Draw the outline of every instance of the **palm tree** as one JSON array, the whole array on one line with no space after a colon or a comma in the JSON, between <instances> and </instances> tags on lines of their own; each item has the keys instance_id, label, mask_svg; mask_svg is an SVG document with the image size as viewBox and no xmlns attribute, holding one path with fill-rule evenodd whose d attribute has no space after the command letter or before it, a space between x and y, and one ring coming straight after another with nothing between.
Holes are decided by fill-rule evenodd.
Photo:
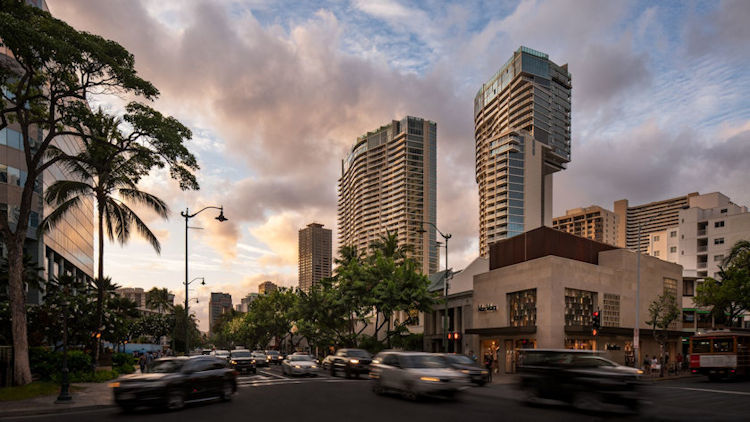
<instances>
[{"instance_id":1,"label":"palm tree","mask_svg":"<svg viewBox=\"0 0 750 422\"><path fill-rule=\"evenodd\" d=\"M727 266L734 265L746 269L750 271L750 241L746 240L740 240L735 243L727 257L723 260L722 265Z\"/></svg>"},{"instance_id":2,"label":"palm tree","mask_svg":"<svg viewBox=\"0 0 750 422\"><path fill-rule=\"evenodd\" d=\"M149 308L153 309L157 309L159 313L163 313L169 310L173 307L173 302L170 297L171 296L167 288L163 288L159 289L159 288L154 287L146 293L146 304Z\"/></svg>"},{"instance_id":3,"label":"palm tree","mask_svg":"<svg viewBox=\"0 0 750 422\"><path fill-rule=\"evenodd\" d=\"M98 272L96 285L98 291L96 311L97 319L97 333L101 333L103 310L107 283L104 276L104 242L105 232L110 241L117 240L121 245L128 241L134 228L159 254L161 249L160 242L146 224L126 202L147 207L165 220L169 213L166 203L154 195L139 190L137 184L153 165L154 158L122 135L118 127L120 123L119 119L107 115L100 110L96 113L92 113L86 123L89 135L82 138L84 147L77 155L70 155L60 149L51 147L47 155L60 157L60 163L75 180L58 180L48 188L45 194L45 202L56 207L42 222L40 230L47 230L59 223L68 212L80 206L87 197L93 197L96 202L98 230ZM100 339L97 335L97 346L94 353L94 364L98 361Z\"/></svg>"}]
</instances>

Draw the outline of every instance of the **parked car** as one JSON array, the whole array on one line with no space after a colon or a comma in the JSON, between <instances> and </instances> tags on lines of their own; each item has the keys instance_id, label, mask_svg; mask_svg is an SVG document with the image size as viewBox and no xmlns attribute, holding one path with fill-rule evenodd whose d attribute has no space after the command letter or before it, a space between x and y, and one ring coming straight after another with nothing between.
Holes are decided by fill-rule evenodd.
<instances>
[{"instance_id":1,"label":"parked car","mask_svg":"<svg viewBox=\"0 0 750 422\"><path fill-rule=\"evenodd\" d=\"M299 355L295 354L293 355L289 355L287 359L283 361L281 365L282 371L285 375L306 375L317 376L318 372L318 365L310 355L304 354Z\"/></svg>"},{"instance_id":2,"label":"parked car","mask_svg":"<svg viewBox=\"0 0 750 422\"><path fill-rule=\"evenodd\" d=\"M227 350L213 350L210 355L219 358L223 359L228 362L230 358L230 352Z\"/></svg>"},{"instance_id":3,"label":"parked car","mask_svg":"<svg viewBox=\"0 0 750 422\"><path fill-rule=\"evenodd\" d=\"M636 412L640 402L639 385L639 377L644 372L636 368L626 367L599 356L594 352L585 350L549 349L530 349L520 352L517 369L520 379L520 388L527 403L534 403L540 399L549 400L570 404L582 410L596 412L613 410L623 407Z\"/></svg>"},{"instance_id":4,"label":"parked car","mask_svg":"<svg viewBox=\"0 0 750 422\"><path fill-rule=\"evenodd\" d=\"M266 358L269 365L272 364L280 365L282 361L282 357L279 351L275 350L267 350L265 351L266 355Z\"/></svg>"},{"instance_id":5,"label":"parked car","mask_svg":"<svg viewBox=\"0 0 750 422\"><path fill-rule=\"evenodd\" d=\"M415 400L422 396L433 396L452 397L469 387L469 376L450 367L446 359L442 355L419 352L391 352L382 352L376 356L370 372L370 377L373 381L373 390L377 395L392 391L399 392L404 398Z\"/></svg>"},{"instance_id":6,"label":"parked car","mask_svg":"<svg viewBox=\"0 0 750 422\"><path fill-rule=\"evenodd\" d=\"M369 373L372 357L367 351L360 349L339 349L334 355L329 364L329 369L331 376L336 376L339 371L343 371L347 379L353 376L359 377L359 375Z\"/></svg>"},{"instance_id":7,"label":"parked car","mask_svg":"<svg viewBox=\"0 0 750 422\"><path fill-rule=\"evenodd\" d=\"M443 354L449 366L466 375L468 375L472 383L481 386L485 385L488 381L489 374L487 370L480 367L479 364L469 357L461 354Z\"/></svg>"},{"instance_id":8,"label":"parked car","mask_svg":"<svg viewBox=\"0 0 750 422\"><path fill-rule=\"evenodd\" d=\"M187 403L194 401L201 401L212 398L218 398L225 401L231 400L232 394L237 391L236 372L228 367L223 359L210 356L199 355L191 358L184 357L164 358L155 360L149 373L127 375L110 384L113 389L115 401L123 410L129 411L141 406L164 406L171 410L181 409Z\"/></svg>"},{"instance_id":9,"label":"parked car","mask_svg":"<svg viewBox=\"0 0 750 422\"><path fill-rule=\"evenodd\" d=\"M230 352L230 363L231 367L241 373L247 372L256 374L257 372L256 362L253 359L252 355L250 351L246 349L235 349Z\"/></svg>"},{"instance_id":10,"label":"parked car","mask_svg":"<svg viewBox=\"0 0 750 422\"><path fill-rule=\"evenodd\" d=\"M269 366L266 355L264 351L257 350L252 352L252 358L255 362L256 367L267 367Z\"/></svg>"}]
</instances>

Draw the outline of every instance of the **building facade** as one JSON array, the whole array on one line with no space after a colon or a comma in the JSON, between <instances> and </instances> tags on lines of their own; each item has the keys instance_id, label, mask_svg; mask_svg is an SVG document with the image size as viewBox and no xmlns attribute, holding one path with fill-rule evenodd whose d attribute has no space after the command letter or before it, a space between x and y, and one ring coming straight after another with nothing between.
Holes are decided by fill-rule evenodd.
<instances>
[{"instance_id":1,"label":"building facade","mask_svg":"<svg viewBox=\"0 0 750 422\"><path fill-rule=\"evenodd\" d=\"M525 348L566 348L603 350L610 359L631 365L635 358L633 351L636 299L636 252L597 242L545 227L541 227L513 238L493 244L490 250L489 272L474 276L473 328L466 331L479 336L481 356L487 353L496 355L500 372L514 372L517 350ZM658 353L659 347L647 322L649 304L664 292L676 293L682 290L682 269L679 265L648 256L642 256L640 268L640 355ZM666 351L672 356L681 351L681 319L671 327ZM592 331L592 312L601 311L601 329L596 337Z\"/></svg>"},{"instance_id":2,"label":"building facade","mask_svg":"<svg viewBox=\"0 0 750 422\"><path fill-rule=\"evenodd\" d=\"M476 159L476 179L479 195L479 238L480 256L487 257L490 243L542 226L552 226L552 177L555 172L562 170L571 158L571 77L566 65L560 66L550 61L548 55L525 47L520 47L499 71L480 89L475 98L474 111Z\"/></svg>"},{"instance_id":3,"label":"building facade","mask_svg":"<svg viewBox=\"0 0 750 422\"><path fill-rule=\"evenodd\" d=\"M261 283L260 283L258 287L258 293L262 295L270 293L277 290L278 286L274 283L270 281L265 281Z\"/></svg>"},{"instance_id":4,"label":"building facade","mask_svg":"<svg viewBox=\"0 0 750 422\"><path fill-rule=\"evenodd\" d=\"M318 283L321 279L331 277L332 261L332 231L324 228L322 224L310 223L306 228L299 230L298 249L299 288L305 291L309 291L313 284Z\"/></svg>"},{"instance_id":5,"label":"building facade","mask_svg":"<svg viewBox=\"0 0 750 422\"><path fill-rule=\"evenodd\" d=\"M71 275L80 280L91 280L94 275L94 207L92 198L84 198L79 207L70 210L62 221L53 228L39 237L36 232L45 215L53 210L42 201L45 190L57 180L69 180L74 179L67 170L58 165L53 165L43 173L35 185L32 207L25 245L25 251L44 272L43 279L49 280L65 275ZM0 131L0 212L7 212L9 222L12 228L16 225L21 194L28 175L20 126L16 123L11 123ZM81 147L80 141L72 136L59 136L53 141L54 145L68 153L77 153ZM42 303L44 292L43 285L41 290L29 286L26 296L27 302L37 304ZM29 134L31 143L40 143L45 135L44 131L33 126ZM26 2L49 12L46 2L40 0ZM0 47L0 56L7 58L11 53L4 47ZM0 241L0 254L6 257L7 251Z\"/></svg>"},{"instance_id":6,"label":"building facade","mask_svg":"<svg viewBox=\"0 0 750 422\"><path fill-rule=\"evenodd\" d=\"M613 245L617 245L617 236L619 225L619 220L616 214L599 206L593 205L583 208L578 208L567 210L565 215L553 219L552 223L552 227L559 230L596 241Z\"/></svg>"},{"instance_id":7,"label":"building facade","mask_svg":"<svg viewBox=\"0 0 750 422\"><path fill-rule=\"evenodd\" d=\"M614 212L617 216L619 223L616 246L647 252L649 241L649 233L660 231L678 225L678 216L681 209L687 207L689 198L699 195L696 193L691 193L686 195L653 202L646 204L630 207L627 199L618 200L614 202ZM640 239L638 236L640 225Z\"/></svg>"},{"instance_id":8,"label":"building facade","mask_svg":"<svg viewBox=\"0 0 750 422\"><path fill-rule=\"evenodd\" d=\"M216 292L211 292L209 304L209 335L213 335L213 329L221 315L233 309L231 294Z\"/></svg>"},{"instance_id":9,"label":"building facade","mask_svg":"<svg viewBox=\"0 0 750 422\"><path fill-rule=\"evenodd\" d=\"M435 228L422 222L436 223L436 123L416 117L408 116L401 120L392 122L358 138L346 159L342 161L341 177L338 183L338 232L340 245L354 246L360 251L366 251L371 243L387 232L397 233L399 244L412 246L412 255L422 266L422 272L427 275L437 271L439 261Z\"/></svg>"},{"instance_id":10,"label":"building facade","mask_svg":"<svg viewBox=\"0 0 750 422\"><path fill-rule=\"evenodd\" d=\"M235 305L235 310L239 312L246 313L247 313L249 308L250 304L254 301L259 297L259 293L249 293L246 297L242 298L240 304Z\"/></svg>"}]
</instances>

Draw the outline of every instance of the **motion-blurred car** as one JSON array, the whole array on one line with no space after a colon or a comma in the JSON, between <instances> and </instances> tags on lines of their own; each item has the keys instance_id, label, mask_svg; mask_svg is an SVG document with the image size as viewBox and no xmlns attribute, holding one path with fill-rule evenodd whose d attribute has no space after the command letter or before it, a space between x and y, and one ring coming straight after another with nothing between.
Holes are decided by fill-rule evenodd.
<instances>
[{"instance_id":1,"label":"motion-blurred car","mask_svg":"<svg viewBox=\"0 0 750 422\"><path fill-rule=\"evenodd\" d=\"M295 355L290 355L281 363L282 372L286 375L306 375L317 376L318 372L318 366L311 356L306 354L299 354L301 355L293 354Z\"/></svg>"},{"instance_id":2,"label":"motion-blurred car","mask_svg":"<svg viewBox=\"0 0 750 422\"><path fill-rule=\"evenodd\" d=\"M266 355L266 358L269 365L272 364L280 365L283 359L282 358L279 351L275 350L267 350L265 351Z\"/></svg>"},{"instance_id":3,"label":"motion-blurred car","mask_svg":"<svg viewBox=\"0 0 750 422\"><path fill-rule=\"evenodd\" d=\"M230 358L230 352L227 350L213 350L210 355L219 358L223 359L228 362Z\"/></svg>"},{"instance_id":4,"label":"motion-blurred car","mask_svg":"<svg viewBox=\"0 0 750 422\"><path fill-rule=\"evenodd\" d=\"M422 396L433 396L452 397L469 387L469 376L450 367L446 359L441 355L418 352L382 352L376 356L370 372L370 377L373 381L373 391L377 394L381 394L391 391L399 392L404 398L415 400Z\"/></svg>"},{"instance_id":5,"label":"motion-blurred car","mask_svg":"<svg viewBox=\"0 0 750 422\"><path fill-rule=\"evenodd\" d=\"M155 360L149 373L127 375L110 384L112 388L116 404L125 411L129 411L141 406L164 406L171 410L182 409L186 403L216 398L226 401L231 400L232 394L237 391L236 372L226 366L226 362L220 358L202 355L188 358L184 357L164 358Z\"/></svg>"},{"instance_id":6,"label":"motion-blurred car","mask_svg":"<svg viewBox=\"0 0 750 422\"><path fill-rule=\"evenodd\" d=\"M329 364L329 369L331 376L335 376L341 371L343 371L347 379L353 376L359 377L360 374L365 374L369 373L372 357L367 351L360 349L339 349L334 355Z\"/></svg>"},{"instance_id":7,"label":"motion-blurred car","mask_svg":"<svg viewBox=\"0 0 750 422\"><path fill-rule=\"evenodd\" d=\"M321 362L321 369L326 370L330 370L332 363L333 360L335 356L333 355L327 355Z\"/></svg>"},{"instance_id":8,"label":"motion-blurred car","mask_svg":"<svg viewBox=\"0 0 750 422\"><path fill-rule=\"evenodd\" d=\"M639 390L641 370L620 365L604 358L591 351L581 350L530 349L521 351L516 369L520 378L520 388L524 395L524 402L535 403L541 401L554 401L569 404L582 410L595 412L616 410L623 407L637 412L640 402Z\"/></svg>"},{"instance_id":9,"label":"motion-blurred car","mask_svg":"<svg viewBox=\"0 0 750 422\"><path fill-rule=\"evenodd\" d=\"M241 373L257 373L256 363L253 359L252 355L250 351L246 349L235 349L230 352L230 364L232 368Z\"/></svg>"},{"instance_id":10,"label":"motion-blurred car","mask_svg":"<svg viewBox=\"0 0 750 422\"><path fill-rule=\"evenodd\" d=\"M252 358L255 362L256 367L267 367L269 366L268 361L266 355L264 351L257 350L252 352Z\"/></svg>"},{"instance_id":11,"label":"motion-blurred car","mask_svg":"<svg viewBox=\"0 0 750 422\"><path fill-rule=\"evenodd\" d=\"M479 364L466 355L458 354L443 354L442 356L445 358L449 366L466 375L468 375L472 383L481 386L485 385L488 381L489 374L487 370L480 367Z\"/></svg>"}]
</instances>

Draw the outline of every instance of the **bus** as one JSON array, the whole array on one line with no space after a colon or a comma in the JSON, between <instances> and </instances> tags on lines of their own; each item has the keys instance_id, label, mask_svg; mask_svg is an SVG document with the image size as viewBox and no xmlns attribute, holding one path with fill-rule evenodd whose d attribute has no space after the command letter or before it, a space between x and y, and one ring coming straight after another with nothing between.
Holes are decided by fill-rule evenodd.
<instances>
[{"instance_id":1,"label":"bus","mask_svg":"<svg viewBox=\"0 0 750 422\"><path fill-rule=\"evenodd\" d=\"M750 332L734 331L711 331L690 337L689 360L689 365L691 373L707 375L711 381L726 378L732 378L750 375Z\"/></svg>"}]
</instances>

